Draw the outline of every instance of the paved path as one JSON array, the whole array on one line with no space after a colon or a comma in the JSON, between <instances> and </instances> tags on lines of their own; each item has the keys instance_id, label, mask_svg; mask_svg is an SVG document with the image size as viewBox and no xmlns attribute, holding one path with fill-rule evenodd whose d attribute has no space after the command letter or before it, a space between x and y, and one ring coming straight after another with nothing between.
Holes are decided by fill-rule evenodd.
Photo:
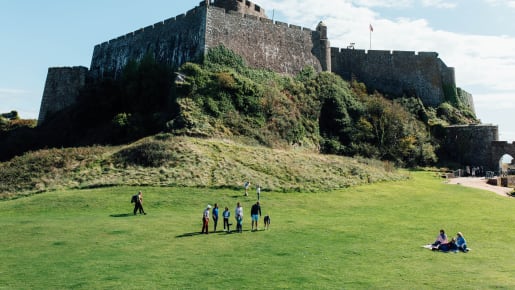
<instances>
[{"instance_id":1,"label":"paved path","mask_svg":"<svg viewBox=\"0 0 515 290\"><path fill-rule=\"evenodd\" d=\"M452 178L448 179L448 184L457 184L469 187L477 188L486 190L494 192L499 195L503 196L508 197L507 193L512 192L513 188L497 186L490 185L485 178L477 177L460 177L458 178Z\"/></svg>"}]
</instances>

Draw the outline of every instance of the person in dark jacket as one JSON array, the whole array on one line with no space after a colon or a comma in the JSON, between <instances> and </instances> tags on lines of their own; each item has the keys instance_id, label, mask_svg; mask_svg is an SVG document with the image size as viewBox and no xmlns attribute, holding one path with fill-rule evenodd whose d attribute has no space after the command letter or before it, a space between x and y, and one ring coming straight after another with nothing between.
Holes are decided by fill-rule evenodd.
<instances>
[{"instance_id":1,"label":"person in dark jacket","mask_svg":"<svg viewBox=\"0 0 515 290\"><path fill-rule=\"evenodd\" d=\"M252 228L252 232L254 229L254 225L256 232L258 229L258 222L259 218L261 215L261 209L259 201L258 200L251 208L251 212Z\"/></svg>"},{"instance_id":2,"label":"person in dark jacket","mask_svg":"<svg viewBox=\"0 0 515 290\"><path fill-rule=\"evenodd\" d=\"M142 214L146 215L145 211L144 210L142 205L143 203L142 191L139 191L136 198L135 199L135 203L134 214L135 216L137 212L139 209L139 213Z\"/></svg>"}]
</instances>

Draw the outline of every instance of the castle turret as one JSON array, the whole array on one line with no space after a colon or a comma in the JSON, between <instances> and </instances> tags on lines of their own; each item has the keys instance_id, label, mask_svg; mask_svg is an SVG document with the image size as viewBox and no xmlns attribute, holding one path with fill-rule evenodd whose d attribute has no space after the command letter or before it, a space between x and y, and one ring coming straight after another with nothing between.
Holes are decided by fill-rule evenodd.
<instances>
[{"instance_id":1,"label":"castle turret","mask_svg":"<svg viewBox=\"0 0 515 290\"><path fill-rule=\"evenodd\" d=\"M332 71L331 66L331 52L330 41L328 40L327 31L327 25L321 21L318 25L317 28L318 33L319 31L320 37L320 56L319 54L321 65L323 70L331 72Z\"/></svg>"},{"instance_id":2,"label":"castle turret","mask_svg":"<svg viewBox=\"0 0 515 290\"><path fill-rule=\"evenodd\" d=\"M38 126L44 123L48 115L61 111L75 104L79 95L80 89L82 89L85 85L88 72L88 68L79 66L81 67L61 67L49 68L46 81L41 104L38 121Z\"/></svg>"},{"instance_id":3,"label":"castle turret","mask_svg":"<svg viewBox=\"0 0 515 290\"><path fill-rule=\"evenodd\" d=\"M238 12L243 14L256 16L260 18L267 18L266 13L265 15L265 10L258 5L250 1L246 0L214 0L211 5L218 7L223 8L228 11L233 11Z\"/></svg>"}]
</instances>

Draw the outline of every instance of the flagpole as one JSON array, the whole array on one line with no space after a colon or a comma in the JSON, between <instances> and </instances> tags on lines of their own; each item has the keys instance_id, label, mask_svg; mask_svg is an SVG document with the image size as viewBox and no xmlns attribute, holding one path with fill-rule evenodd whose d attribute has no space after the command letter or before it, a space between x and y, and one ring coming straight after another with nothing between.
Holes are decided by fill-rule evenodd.
<instances>
[{"instance_id":1,"label":"flagpole","mask_svg":"<svg viewBox=\"0 0 515 290\"><path fill-rule=\"evenodd\" d=\"M371 24L369 24L369 50L371 50L371 38L373 30L373 28Z\"/></svg>"}]
</instances>

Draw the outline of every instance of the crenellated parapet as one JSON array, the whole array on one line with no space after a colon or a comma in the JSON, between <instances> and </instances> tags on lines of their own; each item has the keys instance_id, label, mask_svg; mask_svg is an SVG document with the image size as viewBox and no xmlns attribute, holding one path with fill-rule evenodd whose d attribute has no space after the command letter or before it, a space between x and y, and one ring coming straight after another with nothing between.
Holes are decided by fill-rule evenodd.
<instances>
[{"instance_id":1,"label":"crenellated parapet","mask_svg":"<svg viewBox=\"0 0 515 290\"><path fill-rule=\"evenodd\" d=\"M198 7L190 10L186 13L137 30L95 46L91 66L92 75L97 78L106 77L117 77L129 60L140 60L149 52L157 61L165 63L173 67L177 67L188 61L200 61L210 47L222 45L234 51L243 57L249 65L260 68L270 69L278 72L294 74L306 66L313 66L318 70L322 70L320 58L327 57L325 47L321 47L319 32L306 28L268 19L261 7L248 1L232 0L233 1L218 0L214 1L201 2ZM251 10L258 13L250 13Z\"/></svg>"},{"instance_id":2,"label":"crenellated parapet","mask_svg":"<svg viewBox=\"0 0 515 290\"><path fill-rule=\"evenodd\" d=\"M266 14L264 9L251 1L241 0L214 0L210 1L208 0L209 5L212 5L221 8L225 9L227 11L232 11L247 15L251 15L255 16L259 18L267 18Z\"/></svg>"}]
</instances>

